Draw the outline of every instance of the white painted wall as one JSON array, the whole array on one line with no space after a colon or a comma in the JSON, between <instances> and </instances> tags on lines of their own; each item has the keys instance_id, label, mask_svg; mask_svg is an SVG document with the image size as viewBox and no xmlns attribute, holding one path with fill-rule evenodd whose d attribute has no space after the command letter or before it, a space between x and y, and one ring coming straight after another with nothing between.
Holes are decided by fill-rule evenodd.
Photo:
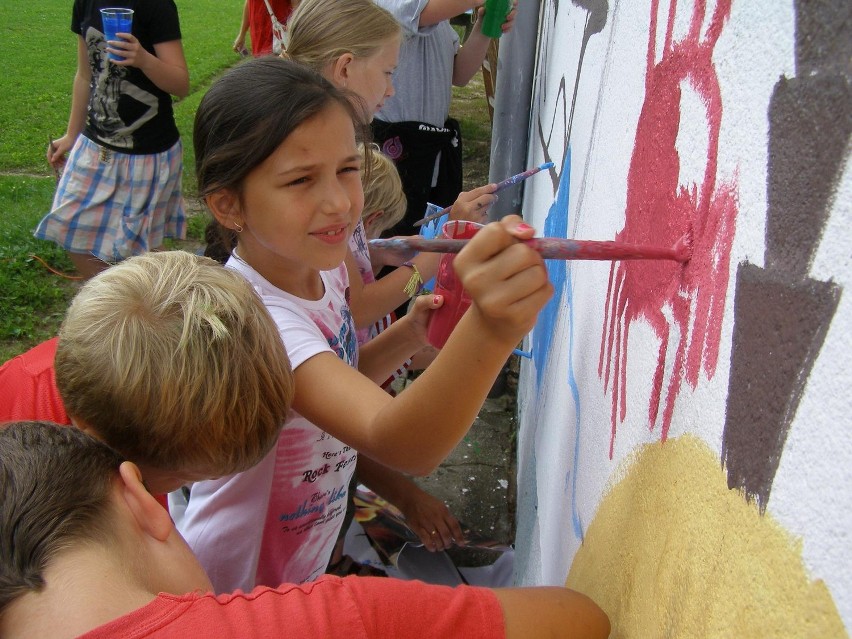
<instances>
[{"instance_id":1,"label":"white painted wall","mask_svg":"<svg viewBox=\"0 0 852 639\"><path fill-rule=\"evenodd\" d=\"M648 410L660 341L657 330L641 316L631 323L626 357L625 418L615 420L616 435L612 441L613 380L599 374L611 264L578 261L552 265L552 276L561 284L555 314L545 313L524 347L536 356L523 362L520 387L519 489L516 579L520 584L562 584L605 495L618 484L635 452L644 444L661 441L664 428L663 407L671 376L684 374L674 361L680 331L670 304L656 305L671 328L658 418L649 428ZM552 160L560 169L549 178L542 174L525 183L524 217L542 233L580 239L613 240L625 226L632 161L642 107L660 98L646 94L648 42L654 4L648 0L585 2L543 2L528 167ZM728 403L738 266L743 261L763 268L767 233L770 105L778 80L826 73L849 80L849 60L838 60L839 68L797 69L795 2L768 0L734 0L711 57L721 104L715 190L735 195L735 226L729 246L698 246L695 259L708 262L700 273L726 271L717 284L721 324L708 328L700 326L706 283L693 289L681 282L672 299L688 300L687 351L709 333L718 346L716 365L702 368L694 385L682 380L668 428L667 440L693 434L720 460ZM847 362L852 349L852 168L848 144L828 198L828 219L808 276L820 282L831 280L842 292L791 422L766 509L761 516L779 524L801 547L799 554L811 578L824 580L846 629L852 627L852 507L852 374ZM688 78L682 81L676 149L680 163L677 184L688 190L704 181L711 129L702 92ZM672 44L687 41L694 3L676 1ZM656 64L662 61L669 4L657 6ZM583 45L584 29L603 11L606 24ZM839 125L851 118L849 103L836 105ZM709 2L700 33L706 35L716 3ZM679 523L665 520L658 525L676 534ZM628 305L641 301L644 293L625 300ZM844 37L852 39L847 18ZM653 492L636 498L655 499ZM645 210L633 218L649 218Z\"/></svg>"}]
</instances>

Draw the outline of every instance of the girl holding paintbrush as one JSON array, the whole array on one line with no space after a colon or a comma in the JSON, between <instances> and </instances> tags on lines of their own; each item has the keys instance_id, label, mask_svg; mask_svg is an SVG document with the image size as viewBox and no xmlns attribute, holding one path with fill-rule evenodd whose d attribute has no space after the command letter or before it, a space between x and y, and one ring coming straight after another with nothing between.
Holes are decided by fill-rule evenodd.
<instances>
[{"instance_id":1,"label":"girl holding paintbrush","mask_svg":"<svg viewBox=\"0 0 852 639\"><path fill-rule=\"evenodd\" d=\"M390 78L400 48L401 28L393 16L368 0L303 0L289 21L290 42L285 56L318 72L335 85L351 90L367 122L393 90ZM393 309L407 302L417 292L421 277L431 279L437 270L439 255L429 254L414 258L379 282L375 280L364 225L359 221L352 233L346 260L350 286L349 305L357 331L358 344L362 345L374 335L373 327L390 325L385 319ZM444 503L425 492L403 475L363 457L348 493L353 493L358 480L401 509L411 530L420 536L425 548L434 551L443 550L454 543L464 543L460 525ZM460 197L456 215L479 220L493 199L488 186ZM383 155L372 162L368 155L363 174L363 186L372 192L378 183L389 184L391 178L397 177L396 184L388 187L401 189L395 167L391 164L390 171L381 171ZM207 254L225 263L236 243L236 233L216 223L222 240L208 244ZM329 566L329 571L366 573L370 567L359 565L343 555L341 542L334 553ZM354 511L354 504L350 499L341 535L343 536ZM432 348L422 354L433 358ZM227 246L227 251L218 250L217 246ZM375 215L378 209L364 212ZM424 364L420 355L418 365Z\"/></svg>"},{"instance_id":2,"label":"girl holding paintbrush","mask_svg":"<svg viewBox=\"0 0 852 639\"><path fill-rule=\"evenodd\" d=\"M401 28L393 16L368 0L304 0L290 19L288 26L290 41L286 56L315 70L338 87L345 87L352 91L365 120L369 120L387 96L393 92L390 75L395 66L401 39ZM429 254L414 259L380 282L375 282L363 224L359 220L350 239L347 261L350 289L349 305L357 331L358 342L362 346L371 336L371 329L382 322L394 308L409 301L416 288L405 290L414 273L429 280L436 272L440 256ZM438 551L464 541L460 525L444 503L423 491L408 478L364 457L348 493L354 492L356 480L362 482L399 508L404 514L408 524L429 550ZM373 163L369 155L364 165L363 184L373 192L377 183L387 184L397 171L391 163L389 171L383 172L377 168L388 165L379 158ZM492 200L486 187L461 197L457 215L474 217L477 210L484 212ZM343 555L341 542L331 558L329 571L366 573L370 567L362 567ZM215 224L224 234L224 243L229 249L216 259L225 262L237 240L234 231ZM343 534L354 511L354 503L349 500ZM374 215L377 209L365 212Z\"/></svg>"},{"instance_id":3,"label":"girl holding paintbrush","mask_svg":"<svg viewBox=\"0 0 852 639\"><path fill-rule=\"evenodd\" d=\"M194 134L199 192L219 223L237 233L237 247L227 263L251 281L275 319L295 372L296 388L293 409L275 449L256 467L244 473L194 485L181 529L219 590L314 580L324 571L342 523L349 479L359 453L400 471L420 475L431 472L467 432L509 354L531 327L552 292L542 258L519 241L533 237L534 230L514 216L486 226L457 257L455 269L474 301L445 346L425 372L398 397L391 397L378 386L399 363L425 346L426 316L443 301L431 295L418 296L413 310L359 350L347 301L348 277L344 263L348 240L361 214L363 198L357 142L362 120L349 98L319 76L300 65L276 58L250 60L227 73L208 91L197 112Z\"/></svg>"},{"instance_id":4,"label":"girl holding paintbrush","mask_svg":"<svg viewBox=\"0 0 852 639\"><path fill-rule=\"evenodd\" d=\"M338 87L350 89L359 99L355 101L367 123L393 91L391 76L396 65L401 42L401 27L392 15L369 0L303 0L288 23L290 40L285 57L310 67ZM377 190L383 190L404 205L406 200L396 168L386 156L370 153L365 155L362 169L362 184L368 197L363 214L368 218L356 224L350 239L346 262L350 285L349 307L352 313L359 345L364 345L393 322L393 309L406 304L419 291L420 277L430 279L437 270L440 256L430 255L395 264L387 279L376 281L373 271L375 263L367 247L368 231L380 209L393 207L394 198L375 198ZM425 548L436 552L464 541L460 524L444 503L421 489L406 476L362 456L348 493L352 496L358 482L362 482L402 511L410 528L419 535ZM343 539L355 510L354 502L349 499L340 541L332 556L328 571L365 573L368 567L361 567L343 553ZM479 219L492 201L487 187L460 197L457 215ZM435 355L428 349L416 357L418 367ZM404 368L396 368L394 377L403 373ZM382 386L390 391L390 378Z\"/></svg>"}]
</instances>

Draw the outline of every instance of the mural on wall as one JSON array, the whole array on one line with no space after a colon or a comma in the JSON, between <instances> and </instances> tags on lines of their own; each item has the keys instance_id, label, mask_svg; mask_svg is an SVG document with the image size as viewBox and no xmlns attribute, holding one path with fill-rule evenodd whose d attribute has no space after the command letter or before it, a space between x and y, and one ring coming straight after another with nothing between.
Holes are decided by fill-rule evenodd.
<instances>
[{"instance_id":1,"label":"mural on wall","mask_svg":"<svg viewBox=\"0 0 852 639\"><path fill-rule=\"evenodd\" d=\"M556 164L548 186L536 181L525 195L525 210L543 235L670 246L689 233L695 251L689 264L631 261L609 264L555 261L546 264L556 291L531 335L532 362L521 373L516 577L519 583L564 583L592 596L610 615L616 637L683 636L847 636L852 623L852 578L838 561L850 552L850 473L835 463L819 477L832 480L813 487L808 465L820 457L818 434L830 448L823 457L852 462L852 399L826 402L812 394L845 386L826 380L850 377L827 345L852 346L849 305L842 292L852 266L848 248L850 203L837 200L852 191L852 4L847 1L643 0L627 3L587 0L543 0L541 10L530 152ZM813 421L814 404L832 404L825 414ZM769 53L767 64L755 64L760 53ZM808 405L808 417L796 419L802 405ZM809 501L831 509L816 512Z\"/></svg>"},{"instance_id":2,"label":"mural on wall","mask_svg":"<svg viewBox=\"0 0 852 639\"><path fill-rule=\"evenodd\" d=\"M627 346L631 325L640 319L649 323L660 342L653 377L653 386L648 408L648 425L652 429L657 421L672 328L676 345L661 418L660 439L666 440L674 407L683 380L695 389L702 369L709 378L715 374L728 277L728 266L737 210L737 192L735 180L724 182L717 178L717 160L720 128L723 111L719 83L712 59L716 43L730 14L731 0L718 2L704 30L706 3L694 3L687 36L677 42L673 40L677 4L673 0L669 9L662 54L657 62L658 0L652 0L644 100L636 132L627 185L627 204L624 228L616 234L616 241L638 244L673 245L683 235L692 239L693 257L686 265L662 261L617 261L611 265L598 372L607 388L612 381L612 431L609 454L612 458L617 422L624 422L626 410ZM703 183L685 186L680 183L680 161L676 142L686 114L681 111L681 91L685 83L698 93L705 110L708 139Z\"/></svg>"},{"instance_id":3,"label":"mural on wall","mask_svg":"<svg viewBox=\"0 0 852 639\"><path fill-rule=\"evenodd\" d=\"M555 102L559 105L546 123L540 115L536 123L537 133L546 161L554 161L549 150L555 147L560 149L563 160L549 170L556 195L545 219L543 235L550 237L569 237L568 218L571 178L571 158L570 143L572 123L579 89L584 57L590 38L602 31L606 25L609 7L607 0L572 0L572 4L586 12L586 17L569 106L566 89L566 79L563 75L558 84ZM574 410L574 438L571 444L572 466L563 481L572 505L576 504L577 474L580 467L580 455L579 442L581 419L580 395L577 380L573 370L574 322L571 316L573 291L570 262L561 260L548 260L547 267L550 281L554 284L554 295L542 312L532 335L532 354L539 386L546 369L546 363L551 350L557 318L562 307L568 310L568 360L567 381ZM559 15L559 0L555 0L548 10L547 21L550 27L544 31L544 46L539 48L544 57L539 60L539 68L548 66L548 39L555 36L555 23ZM573 533L579 539L583 538L584 526L578 510L572 507L571 522ZM559 144L553 139L555 129L563 133Z\"/></svg>"}]
</instances>

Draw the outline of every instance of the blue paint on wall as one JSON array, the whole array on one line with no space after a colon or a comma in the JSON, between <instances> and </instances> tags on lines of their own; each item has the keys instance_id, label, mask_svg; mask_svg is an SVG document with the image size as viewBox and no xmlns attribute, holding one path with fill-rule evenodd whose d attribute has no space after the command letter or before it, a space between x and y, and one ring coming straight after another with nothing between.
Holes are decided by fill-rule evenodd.
<instances>
[{"instance_id":1,"label":"blue paint on wall","mask_svg":"<svg viewBox=\"0 0 852 639\"><path fill-rule=\"evenodd\" d=\"M574 328L573 305L573 286L570 261L565 260L547 260L547 266L549 277L554 286L554 296L542 311L533 334L534 338L532 352L536 368L536 382L540 389L547 362L550 352L560 309L567 305L569 323L568 330L568 361L567 382L575 408L574 451L571 469L565 478L566 490L570 490L572 527L575 535L582 541L584 534L583 525L578 511L576 498L579 461L579 440L581 417L580 394L573 367ZM568 237L568 214L570 198L571 150L567 147L556 197L545 220L544 235L550 237Z\"/></svg>"},{"instance_id":2,"label":"blue paint on wall","mask_svg":"<svg viewBox=\"0 0 852 639\"><path fill-rule=\"evenodd\" d=\"M549 278L555 289L554 295L541 312L533 334L533 358L536 368L536 386L541 387L544 373L550 352L567 278L567 260L546 260ZM567 237L570 182L570 165L571 153L569 148L566 152L556 197L545 220L543 235L549 237Z\"/></svg>"}]
</instances>

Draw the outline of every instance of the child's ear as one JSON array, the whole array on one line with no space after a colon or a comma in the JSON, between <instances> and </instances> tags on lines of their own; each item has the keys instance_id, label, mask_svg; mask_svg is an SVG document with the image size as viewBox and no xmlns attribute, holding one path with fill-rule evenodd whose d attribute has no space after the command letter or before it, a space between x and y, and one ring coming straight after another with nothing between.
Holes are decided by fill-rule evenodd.
<instances>
[{"instance_id":1,"label":"child's ear","mask_svg":"<svg viewBox=\"0 0 852 639\"><path fill-rule=\"evenodd\" d=\"M170 516L166 510L148 491L143 482L139 468L131 462L123 462L119 468L119 474L122 484L122 495L128 508L133 515L139 527L145 532L160 541L166 541L174 526Z\"/></svg>"},{"instance_id":2,"label":"child's ear","mask_svg":"<svg viewBox=\"0 0 852 639\"><path fill-rule=\"evenodd\" d=\"M370 213L364 216L362 221L365 229L368 235L371 230L372 226L376 223L382 218L384 214L384 210L379 210Z\"/></svg>"},{"instance_id":3,"label":"child's ear","mask_svg":"<svg viewBox=\"0 0 852 639\"><path fill-rule=\"evenodd\" d=\"M239 199L236 194L227 189L222 189L206 197L205 201L208 208L217 221L226 228L234 230L242 229L243 221Z\"/></svg>"},{"instance_id":4,"label":"child's ear","mask_svg":"<svg viewBox=\"0 0 852 639\"><path fill-rule=\"evenodd\" d=\"M331 63L331 80L333 84L346 88L350 72L349 65L354 60L354 56L350 53L347 52L338 57L335 61Z\"/></svg>"}]
</instances>

